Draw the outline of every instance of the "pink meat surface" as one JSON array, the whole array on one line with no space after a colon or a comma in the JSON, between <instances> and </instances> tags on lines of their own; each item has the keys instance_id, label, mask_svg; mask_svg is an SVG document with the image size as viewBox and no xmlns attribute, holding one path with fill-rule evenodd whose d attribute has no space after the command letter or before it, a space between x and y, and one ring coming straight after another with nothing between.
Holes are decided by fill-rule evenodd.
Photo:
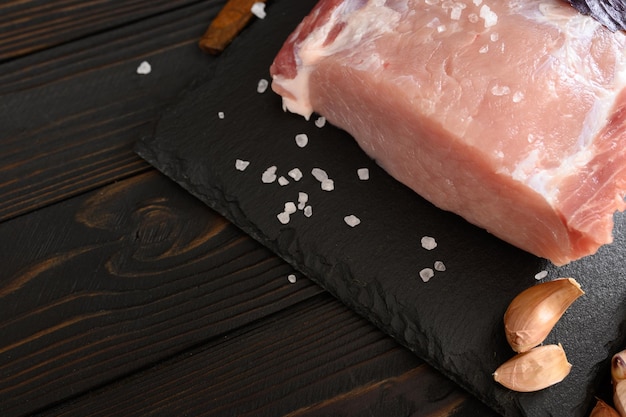
<instances>
[{"instance_id":1,"label":"pink meat surface","mask_svg":"<svg viewBox=\"0 0 626 417\"><path fill-rule=\"evenodd\" d=\"M577 13L568 3L557 0L321 0L286 41L271 67L272 89L282 96L284 108L309 118L314 111L353 136L365 152L378 162L388 173L442 209L452 211L506 241L558 265L595 253L600 246L612 242L613 214L625 208L626 172L626 34L608 31L591 18Z\"/></svg>"}]
</instances>

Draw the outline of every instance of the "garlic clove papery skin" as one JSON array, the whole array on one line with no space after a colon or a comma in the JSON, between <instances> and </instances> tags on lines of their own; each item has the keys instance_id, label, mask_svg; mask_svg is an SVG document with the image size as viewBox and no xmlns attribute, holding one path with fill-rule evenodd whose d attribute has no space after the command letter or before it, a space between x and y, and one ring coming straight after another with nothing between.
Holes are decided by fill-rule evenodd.
<instances>
[{"instance_id":1,"label":"garlic clove papery skin","mask_svg":"<svg viewBox=\"0 0 626 417\"><path fill-rule=\"evenodd\" d=\"M572 278L561 278L538 284L522 292L512 300L504 315L505 332L507 340L514 351L519 352L525 352L541 344L555 325L572 303L584 293L579 284Z\"/></svg>"},{"instance_id":2,"label":"garlic clove papery skin","mask_svg":"<svg viewBox=\"0 0 626 417\"><path fill-rule=\"evenodd\" d=\"M512 390L520 392L532 392L544 389L557 383L562 381L569 373L572 365L568 361L562 346L560 345L548 345L540 346L523 353L518 354L500 366L493 374L494 380L504 386Z\"/></svg>"},{"instance_id":3,"label":"garlic clove papery skin","mask_svg":"<svg viewBox=\"0 0 626 417\"><path fill-rule=\"evenodd\" d=\"M626 379L626 350L622 350L624 351L619 352L612 357L611 364L611 370L612 380L614 385L621 381Z\"/></svg>"},{"instance_id":4,"label":"garlic clove papery skin","mask_svg":"<svg viewBox=\"0 0 626 417\"><path fill-rule=\"evenodd\" d=\"M619 413L614 409L603 401L598 399L596 404L591 413L589 417L621 417Z\"/></svg>"},{"instance_id":5,"label":"garlic clove papery skin","mask_svg":"<svg viewBox=\"0 0 626 417\"><path fill-rule=\"evenodd\" d=\"M622 380L614 384L613 396L613 400L615 408L622 417L626 417L626 380Z\"/></svg>"}]
</instances>

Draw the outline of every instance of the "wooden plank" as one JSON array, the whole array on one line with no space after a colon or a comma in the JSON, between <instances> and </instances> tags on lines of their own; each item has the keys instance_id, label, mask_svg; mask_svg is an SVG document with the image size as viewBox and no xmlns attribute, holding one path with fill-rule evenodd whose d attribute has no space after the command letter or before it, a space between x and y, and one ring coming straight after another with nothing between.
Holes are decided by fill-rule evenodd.
<instances>
[{"instance_id":1,"label":"wooden plank","mask_svg":"<svg viewBox=\"0 0 626 417\"><path fill-rule=\"evenodd\" d=\"M76 40L82 37L126 24L198 2L190 0L127 0L123 2L112 0L87 1L79 0L24 0L22 1L7 1L0 3L0 61L14 58Z\"/></svg>"},{"instance_id":2,"label":"wooden plank","mask_svg":"<svg viewBox=\"0 0 626 417\"><path fill-rule=\"evenodd\" d=\"M431 416L496 416L492 412L375 328L370 323L356 315L329 295L324 293L226 336L215 340L196 350L180 356L42 414L60 416L107 416L114 415L135 416L158 415L231 416L245 417L274 416L304 417L349 415L354 416L403 416L408 415Z\"/></svg>"},{"instance_id":3,"label":"wooden plank","mask_svg":"<svg viewBox=\"0 0 626 417\"><path fill-rule=\"evenodd\" d=\"M161 175L152 171L104 188L0 224L0 253L3 259L0 280L0 413L3 417L27 414L76 395L147 366L320 293L321 289L302 277L294 286L286 279L292 268Z\"/></svg>"},{"instance_id":4,"label":"wooden plank","mask_svg":"<svg viewBox=\"0 0 626 417\"><path fill-rule=\"evenodd\" d=\"M210 64L214 58L203 54L196 44L212 17L218 12L221 0L187 7L125 27L94 36L22 59L0 65L0 154L0 221L10 218L146 170L148 166L132 152L133 145L140 137L150 134L162 110L174 101L190 82L211 76ZM153 69L149 75L139 75L135 71L142 60L149 60Z\"/></svg>"}]
</instances>

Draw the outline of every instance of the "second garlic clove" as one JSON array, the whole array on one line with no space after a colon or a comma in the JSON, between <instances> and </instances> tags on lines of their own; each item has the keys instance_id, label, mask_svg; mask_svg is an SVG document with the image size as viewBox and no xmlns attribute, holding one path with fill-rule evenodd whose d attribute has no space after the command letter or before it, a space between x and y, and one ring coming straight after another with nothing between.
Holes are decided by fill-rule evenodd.
<instances>
[{"instance_id":1,"label":"second garlic clove","mask_svg":"<svg viewBox=\"0 0 626 417\"><path fill-rule=\"evenodd\" d=\"M565 353L561 345L546 345L538 347L523 353L518 354L500 366L493 374L494 380L504 386L512 390L520 392L531 392L541 390L562 381L569 373L571 369L571 365L567 360Z\"/></svg>"},{"instance_id":2,"label":"second garlic clove","mask_svg":"<svg viewBox=\"0 0 626 417\"><path fill-rule=\"evenodd\" d=\"M612 357L611 366L611 373L614 386L619 382L626 379L626 350L622 350L624 351L619 352Z\"/></svg>"},{"instance_id":3,"label":"second garlic clove","mask_svg":"<svg viewBox=\"0 0 626 417\"><path fill-rule=\"evenodd\" d=\"M541 344L570 305L579 297L584 294L579 284L573 278L562 278L552 281L541 283L527 289L514 298L505 313L504 319L506 338L512 348L517 352L525 352Z\"/></svg>"},{"instance_id":4,"label":"second garlic clove","mask_svg":"<svg viewBox=\"0 0 626 417\"><path fill-rule=\"evenodd\" d=\"M591 413L589 417L620 417L617 411L601 400L598 399L596 404Z\"/></svg>"},{"instance_id":5,"label":"second garlic clove","mask_svg":"<svg viewBox=\"0 0 626 417\"><path fill-rule=\"evenodd\" d=\"M613 400L615 408L621 416L626 416L626 380L622 380L615 383L614 388L613 395Z\"/></svg>"}]
</instances>

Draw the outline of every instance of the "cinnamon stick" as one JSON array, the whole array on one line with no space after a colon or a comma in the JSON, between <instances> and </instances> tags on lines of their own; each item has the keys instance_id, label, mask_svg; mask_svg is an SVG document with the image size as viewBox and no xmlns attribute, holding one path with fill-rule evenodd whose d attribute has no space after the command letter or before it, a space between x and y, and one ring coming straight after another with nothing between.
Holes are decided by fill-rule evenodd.
<instances>
[{"instance_id":1,"label":"cinnamon stick","mask_svg":"<svg viewBox=\"0 0 626 417\"><path fill-rule=\"evenodd\" d=\"M223 7L216 17L212 22L205 33L199 41L199 47L204 51L211 54L216 55L220 54L236 37L249 22L253 16L251 9L253 4L257 2L261 2L265 3L266 0L229 0Z\"/></svg>"}]
</instances>

